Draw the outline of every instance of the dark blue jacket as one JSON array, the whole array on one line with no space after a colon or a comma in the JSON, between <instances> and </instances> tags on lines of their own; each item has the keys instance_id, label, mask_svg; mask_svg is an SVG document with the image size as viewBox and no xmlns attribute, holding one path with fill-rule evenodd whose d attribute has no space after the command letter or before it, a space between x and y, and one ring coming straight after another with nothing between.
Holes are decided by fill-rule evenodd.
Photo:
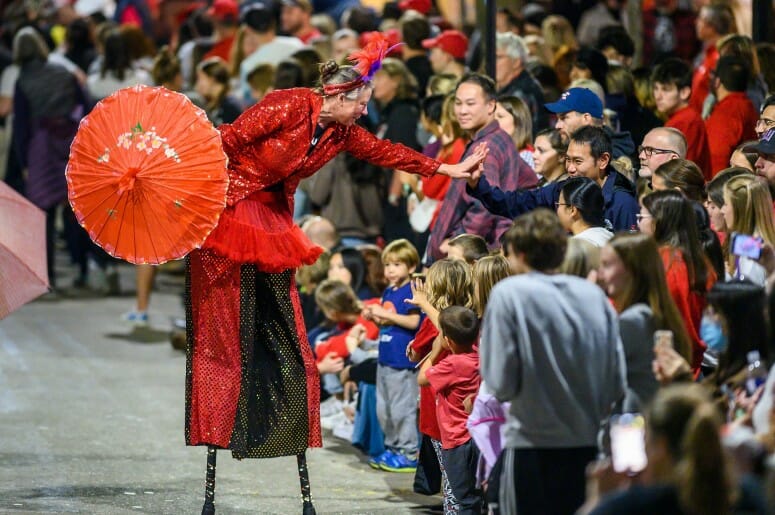
<instances>
[{"instance_id":1,"label":"dark blue jacket","mask_svg":"<svg viewBox=\"0 0 775 515\"><path fill-rule=\"evenodd\" d=\"M504 191L491 186L483 176L479 181L476 190L466 186L467 193L478 200L492 213L501 216L513 218L539 207L543 207L555 210L555 204L559 199L560 191L565 181L554 182L538 189L526 190ZM608 177L602 188L605 204L605 217L612 225L614 231L628 231L637 229L636 215L640 209L636 196L636 191L634 185L625 177L609 166L608 171Z\"/></svg>"}]
</instances>

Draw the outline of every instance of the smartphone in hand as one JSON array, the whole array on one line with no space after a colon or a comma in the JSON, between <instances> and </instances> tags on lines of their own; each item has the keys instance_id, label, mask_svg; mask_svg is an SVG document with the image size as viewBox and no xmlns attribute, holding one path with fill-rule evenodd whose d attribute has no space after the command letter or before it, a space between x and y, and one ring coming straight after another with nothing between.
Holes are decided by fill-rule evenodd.
<instances>
[{"instance_id":1,"label":"smartphone in hand","mask_svg":"<svg viewBox=\"0 0 775 515\"><path fill-rule=\"evenodd\" d=\"M612 417L610 425L611 460L615 471L621 473L635 474L644 470L647 464L647 458L645 448L645 418L639 413L628 413Z\"/></svg>"},{"instance_id":2,"label":"smartphone in hand","mask_svg":"<svg viewBox=\"0 0 775 515\"><path fill-rule=\"evenodd\" d=\"M752 236L733 232L731 235L731 251L733 255L746 257L757 261L761 256L763 244L762 238Z\"/></svg>"}]
</instances>

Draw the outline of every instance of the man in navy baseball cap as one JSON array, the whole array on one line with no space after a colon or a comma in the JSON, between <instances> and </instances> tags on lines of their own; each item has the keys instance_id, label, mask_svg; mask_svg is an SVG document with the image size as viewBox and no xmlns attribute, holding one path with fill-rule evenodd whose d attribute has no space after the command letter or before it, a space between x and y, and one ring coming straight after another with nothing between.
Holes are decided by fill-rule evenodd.
<instances>
[{"instance_id":1,"label":"man in navy baseball cap","mask_svg":"<svg viewBox=\"0 0 775 515\"><path fill-rule=\"evenodd\" d=\"M563 93L558 101L551 103L545 104L546 109L557 115L557 122L555 127L569 137L580 127L594 125L602 125L603 111L603 104L599 97L588 88L569 88Z\"/></svg>"},{"instance_id":2,"label":"man in navy baseball cap","mask_svg":"<svg viewBox=\"0 0 775 515\"><path fill-rule=\"evenodd\" d=\"M557 115L556 128L570 139L574 132L582 127L591 126L601 127L611 139L613 144L613 160L623 156L629 158L633 164L637 162L637 155L635 149L635 145L629 132L616 133L609 127L603 124L603 102L591 89L575 87L569 89L563 93L558 101L551 103L545 104L546 109Z\"/></svg>"},{"instance_id":3,"label":"man in navy baseball cap","mask_svg":"<svg viewBox=\"0 0 775 515\"><path fill-rule=\"evenodd\" d=\"M763 133L757 143L746 146L744 151L751 152L757 152L758 158L754 165L756 174L764 178L770 187L771 191L775 189L775 127Z\"/></svg>"}]
</instances>

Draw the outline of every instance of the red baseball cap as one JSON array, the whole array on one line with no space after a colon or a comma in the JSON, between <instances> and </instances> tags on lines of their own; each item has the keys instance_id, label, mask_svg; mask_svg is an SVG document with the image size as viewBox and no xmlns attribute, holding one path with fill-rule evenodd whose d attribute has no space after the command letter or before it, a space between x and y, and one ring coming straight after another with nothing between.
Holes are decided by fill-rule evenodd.
<instances>
[{"instance_id":1,"label":"red baseball cap","mask_svg":"<svg viewBox=\"0 0 775 515\"><path fill-rule=\"evenodd\" d=\"M462 32L455 30L445 30L440 35L435 38L427 39L422 42L423 47L429 49L437 47L453 56L454 58L459 59L465 58L468 46L468 38Z\"/></svg>"},{"instance_id":2,"label":"red baseball cap","mask_svg":"<svg viewBox=\"0 0 775 515\"><path fill-rule=\"evenodd\" d=\"M220 20L231 19L235 21L239 18L239 4L234 0L215 0L211 6L207 11L207 14L211 17Z\"/></svg>"},{"instance_id":3,"label":"red baseball cap","mask_svg":"<svg viewBox=\"0 0 775 515\"><path fill-rule=\"evenodd\" d=\"M419 12L425 15L431 10L432 4L431 0L402 0L398 5L401 10L414 10Z\"/></svg>"}]
</instances>

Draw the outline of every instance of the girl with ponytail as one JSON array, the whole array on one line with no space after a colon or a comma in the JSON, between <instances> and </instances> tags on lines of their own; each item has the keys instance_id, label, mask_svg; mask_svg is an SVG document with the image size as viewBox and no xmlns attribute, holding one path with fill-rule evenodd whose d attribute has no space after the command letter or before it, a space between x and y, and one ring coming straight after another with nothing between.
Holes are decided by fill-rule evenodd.
<instances>
[{"instance_id":1,"label":"girl with ponytail","mask_svg":"<svg viewBox=\"0 0 775 515\"><path fill-rule=\"evenodd\" d=\"M600 481L605 473L605 467L598 466L591 474L592 487L587 490L603 496L599 500L591 497L581 512L594 515L647 513L654 514L721 515L730 513L734 496L730 471L720 440L721 416L701 386L692 384L666 387L659 392L646 415L646 427L645 446L648 464L637 484L624 491L606 494L598 491L604 486L615 487L616 481Z\"/></svg>"}]
</instances>

